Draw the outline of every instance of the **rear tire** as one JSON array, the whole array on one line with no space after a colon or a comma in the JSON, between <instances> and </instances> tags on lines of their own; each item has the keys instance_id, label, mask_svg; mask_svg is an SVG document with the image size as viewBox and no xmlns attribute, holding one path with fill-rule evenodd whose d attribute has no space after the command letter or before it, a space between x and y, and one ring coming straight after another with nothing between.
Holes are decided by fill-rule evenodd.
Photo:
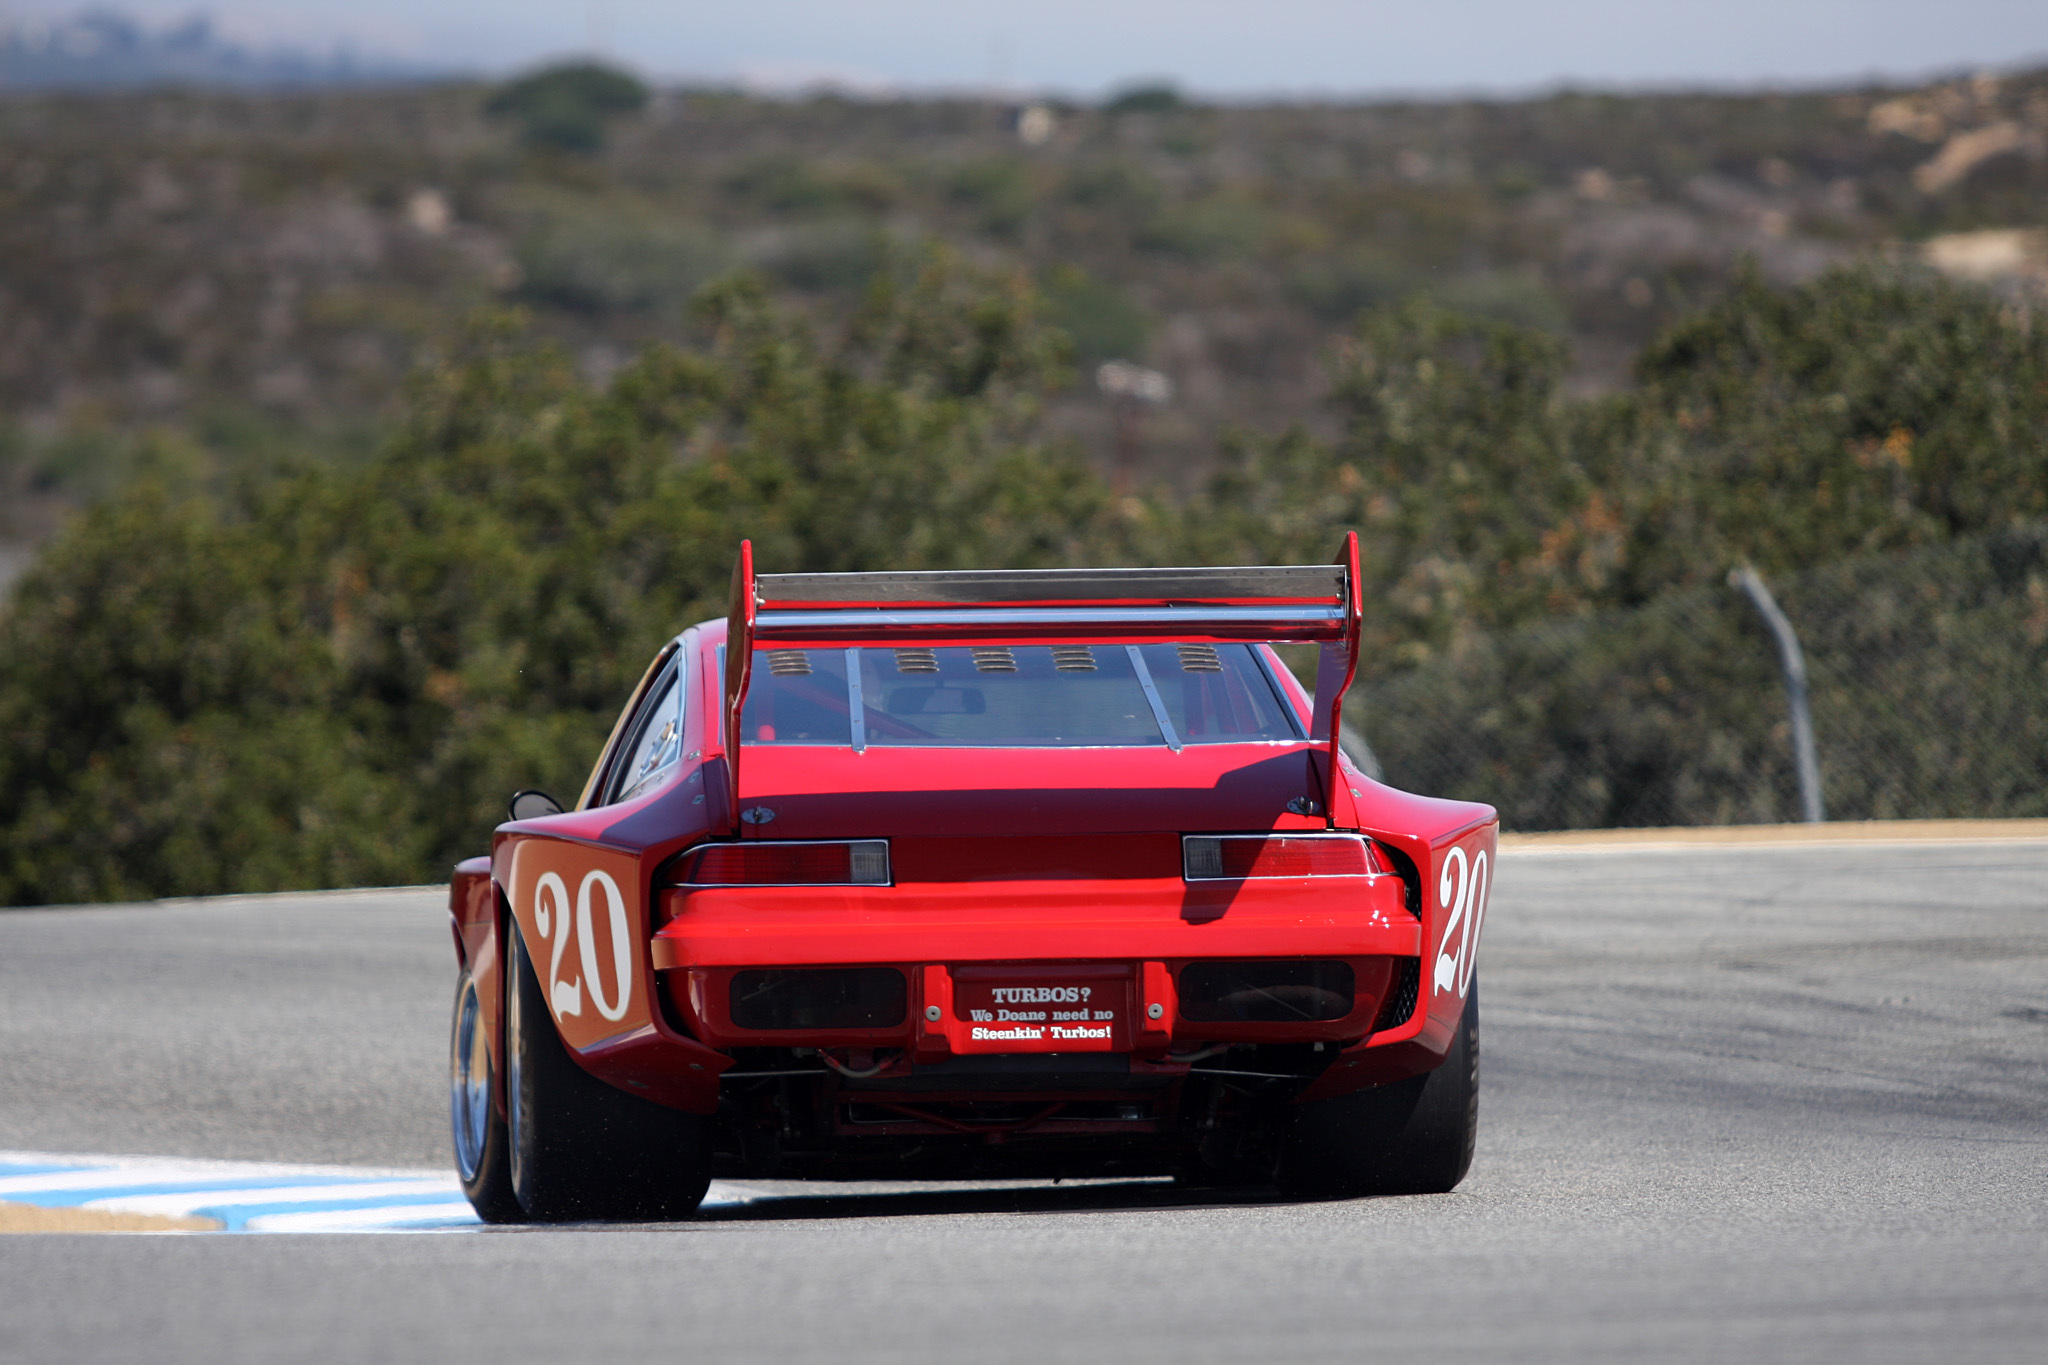
<instances>
[{"instance_id":1,"label":"rear tire","mask_svg":"<svg viewBox=\"0 0 2048 1365\"><path fill-rule=\"evenodd\" d=\"M451 1031L450 1117L455 1161L463 1192L481 1219L488 1224L524 1222L526 1216L513 1191L510 1178L507 1128L494 1098L496 1076L486 1038L479 998L471 972L465 965L458 977Z\"/></svg>"},{"instance_id":2,"label":"rear tire","mask_svg":"<svg viewBox=\"0 0 2048 1365\"><path fill-rule=\"evenodd\" d=\"M709 1180L709 1144L704 1120L628 1094L590 1075L569 1054L558 1034L516 926L508 935L507 1048L509 1182L522 1209L535 1221L615 1220L666 1221L688 1217L702 1200Z\"/></svg>"},{"instance_id":3,"label":"rear tire","mask_svg":"<svg viewBox=\"0 0 2048 1365\"><path fill-rule=\"evenodd\" d=\"M1421 1076L1299 1106L1282 1150L1275 1180L1284 1194L1327 1197L1440 1193L1456 1188L1468 1172L1476 1145L1479 1065L1478 984L1473 979L1455 1040L1442 1065Z\"/></svg>"}]
</instances>

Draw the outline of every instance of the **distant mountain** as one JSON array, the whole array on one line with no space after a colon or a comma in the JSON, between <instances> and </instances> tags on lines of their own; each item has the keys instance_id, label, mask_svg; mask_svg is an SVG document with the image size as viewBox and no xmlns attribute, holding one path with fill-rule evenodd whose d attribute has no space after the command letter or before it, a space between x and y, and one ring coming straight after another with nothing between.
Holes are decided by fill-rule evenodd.
<instances>
[{"instance_id":1,"label":"distant mountain","mask_svg":"<svg viewBox=\"0 0 2048 1365\"><path fill-rule=\"evenodd\" d=\"M66 19L0 19L0 91L82 90L163 86L285 88L401 82L449 75L445 70L344 50L325 54L279 49L255 51L219 38L204 14L155 32L116 12L91 11Z\"/></svg>"}]
</instances>

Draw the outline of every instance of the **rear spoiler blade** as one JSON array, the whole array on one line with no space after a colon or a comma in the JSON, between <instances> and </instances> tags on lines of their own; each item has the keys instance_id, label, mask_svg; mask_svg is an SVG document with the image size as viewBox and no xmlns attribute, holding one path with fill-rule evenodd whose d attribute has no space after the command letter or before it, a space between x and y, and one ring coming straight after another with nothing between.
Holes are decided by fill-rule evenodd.
<instances>
[{"instance_id":1,"label":"rear spoiler blade","mask_svg":"<svg viewBox=\"0 0 2048 1365\"><path fill-rule=\"evenodd\" d=\"M1326 747L1332 786L1336 779L1343 693L1355 677L1362 615L1357 535L1350 532L1333 564L1210 568L1001 570L755 575L750 541L742 541L728 619L724 731L731 812L737 817L740 721L755 646L816 649L880 646L935 647L998 644L1137 644L1179 642L1286 642L1321 644L1312 737Z\"/></svg>"}]
</instances>

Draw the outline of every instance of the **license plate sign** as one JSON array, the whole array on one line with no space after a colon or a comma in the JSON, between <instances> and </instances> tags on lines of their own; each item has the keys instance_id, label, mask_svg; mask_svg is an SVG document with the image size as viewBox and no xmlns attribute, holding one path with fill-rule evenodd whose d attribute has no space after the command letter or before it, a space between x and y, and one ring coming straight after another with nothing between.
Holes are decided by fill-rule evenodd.
<instances>
[{"instance_id":1,"label":"license plate sign","mask_svg":"<svg viewBox=\"0 0 2048 1365\"><path fill-rule=\"evenodd\" d=\"M956 1052L1076 1052L1129 1050L1130 972L1124 968L1002 968L957 969L953 976L954 1016L951 1031Z\"/></svg>"}]
</instances>

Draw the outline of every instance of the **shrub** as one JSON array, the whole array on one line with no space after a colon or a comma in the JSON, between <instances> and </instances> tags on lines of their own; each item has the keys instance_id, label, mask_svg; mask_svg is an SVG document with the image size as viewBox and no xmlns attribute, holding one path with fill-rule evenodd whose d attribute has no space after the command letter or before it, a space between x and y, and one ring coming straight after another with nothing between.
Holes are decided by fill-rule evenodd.
<instances>
[{"instance_id":1,"label":"shrub","mask_svg":"<svg viewBox=\"0 0 2048 1365\"><path fill-rule=\"evenodd\" d=\"M530 146L573 153L593 153L602 147L608 120L642 109L649 98L646 87L630 74L596 62L576 62L549 66L498 88L484 105L487 113L517 121L523 141Z\"/></svg>"},{"instance_id":2,"label":"shrub","mask_svg":"<svg viewBox=\"0 0 2048 1365\"><path fill-rule=\"evenodd\" d=\"M1185 102L1175 86L1166 82L1146 82L1127 87L1112 95L1103 105L1104 111L1111 114L1142 113L1164 113L1184 108Z\"/></svg>"}]
</instances>

